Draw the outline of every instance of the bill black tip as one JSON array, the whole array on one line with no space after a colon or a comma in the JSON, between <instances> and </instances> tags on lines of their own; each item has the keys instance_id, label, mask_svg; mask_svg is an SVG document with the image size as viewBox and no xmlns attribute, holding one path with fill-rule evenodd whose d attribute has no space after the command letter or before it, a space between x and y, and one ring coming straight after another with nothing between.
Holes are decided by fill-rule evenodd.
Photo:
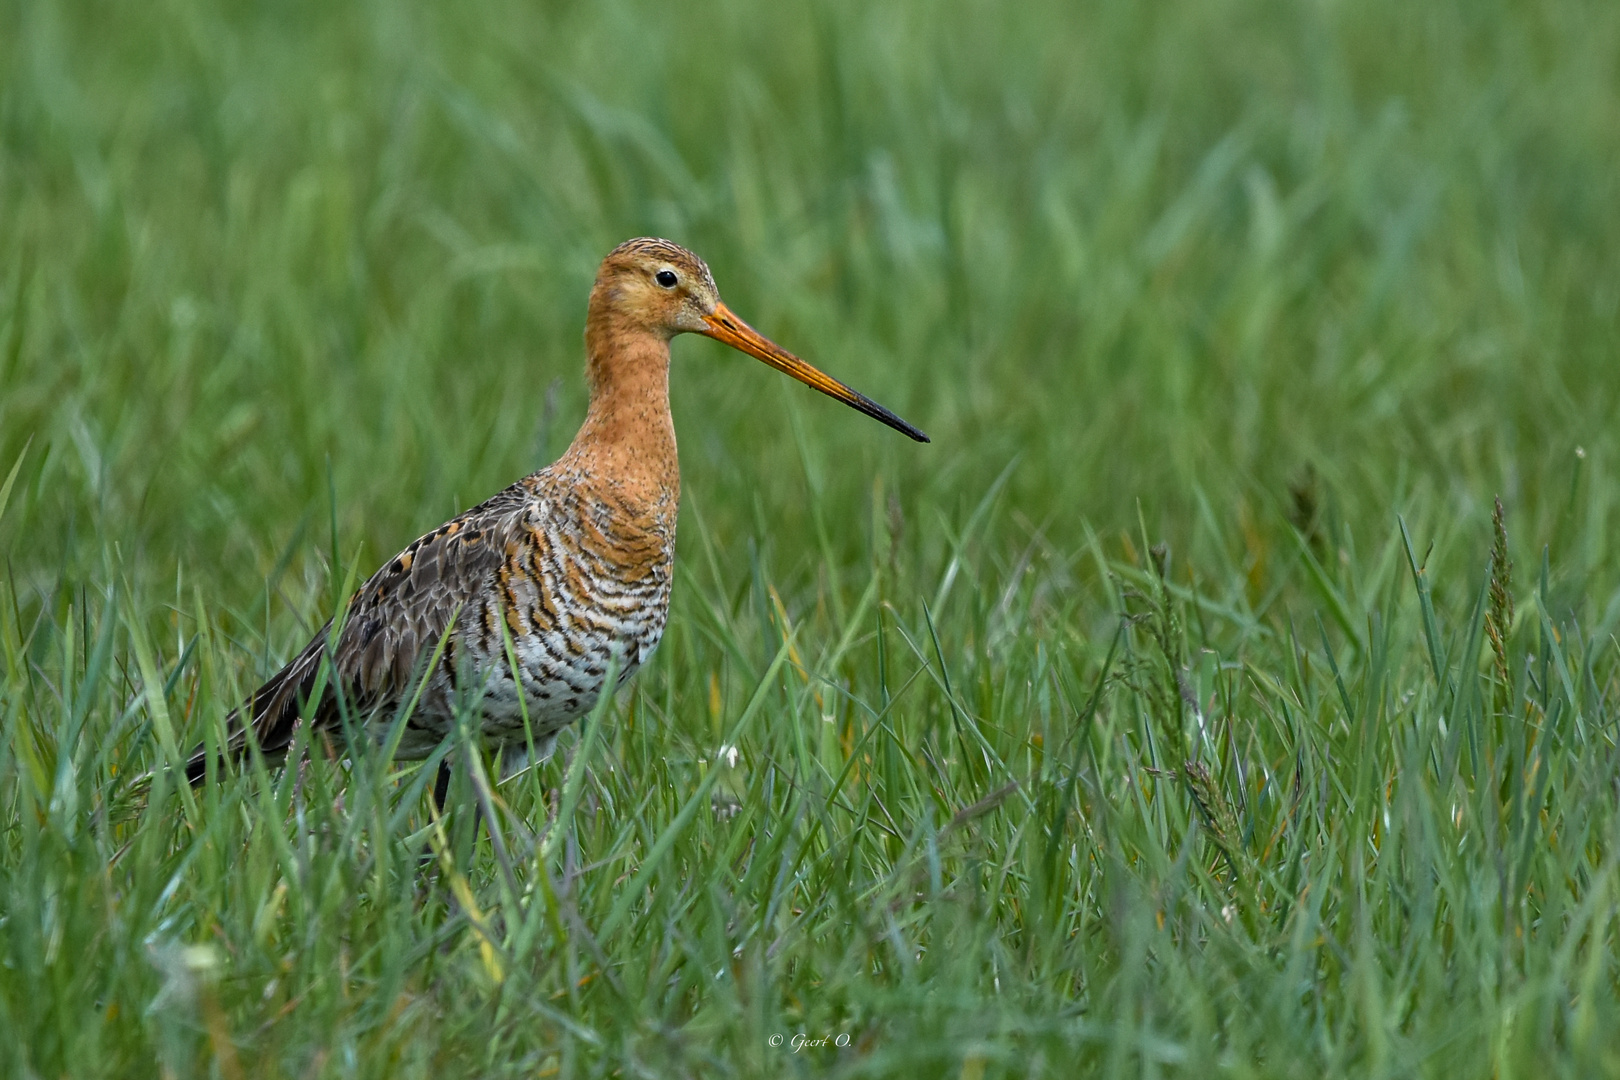
<instances>
[{"instance_id":1,"label":"bill black tip","mask_svg":"<svg viewBox=\"0 0 1620 1080\"><path fill-rule=\"evenodd\" d=\"M931 443L929 436L885 407L854 391L849 391L854 395L855 401L849 403L856 409L894 429L919 443Z\"/></svg>"}]
</instances>

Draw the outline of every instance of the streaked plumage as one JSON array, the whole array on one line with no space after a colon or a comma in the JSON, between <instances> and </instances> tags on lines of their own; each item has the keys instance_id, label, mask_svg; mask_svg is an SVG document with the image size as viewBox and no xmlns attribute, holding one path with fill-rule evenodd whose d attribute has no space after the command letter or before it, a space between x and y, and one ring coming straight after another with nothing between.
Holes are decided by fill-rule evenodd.
<instances>
[{"instance_id":1,"label":"streaked plumage","mask_svg":"<svg viewBox=\"0 0 1620 1080\"><path fill-rule=\"evenodd\" d=\"M644 662L663 634L670 596L680 482L668 393L669 341L678 332L699 332L731 344L923 442L921 432L767 341L725 309L703 260L669 241L644 238L622 244L604 259L591 294L586 333L590 403L584 425L563 457L412 543L375 573L354 596L334 647L329 625L229 719L230 754L245 750L249 733L270 759L285 754L302 716L318 728L338 724L338 693L380 738L420 684L425 688L408 721L398 752L405 759L430 755L447 734L460 698L476 709L486 740L505 749L525 747L524 704L537 742L548 746L555 734L594 705L612 668L623 682ZM199 748L187 763L193 783L205 775L208 755ZM505 647L509 640L517 663L517 679ZM438 663L426 667L442 640ZM328 657L331 675L318 677Z\"/></svg>"}]
</instances>

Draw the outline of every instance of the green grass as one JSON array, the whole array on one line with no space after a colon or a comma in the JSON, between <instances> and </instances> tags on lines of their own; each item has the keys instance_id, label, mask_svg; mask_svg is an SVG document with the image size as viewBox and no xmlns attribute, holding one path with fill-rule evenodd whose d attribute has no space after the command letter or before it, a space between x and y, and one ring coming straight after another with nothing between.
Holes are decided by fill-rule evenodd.
<instances>
[{"instance_id":1,"label":"green grass","mask_svg":"<svg viewBox=\"0 0 1620 1080\"><path fill-rule=\"evenodd\" d=\"M1620 549L1620 6L1555 0L828 3L814 6L456 3L102 5L0 2L0 479L0 801L0 1074L19 1077L870 1076L1620 1076ZM133 778L205 731L327 617L350 576L562 450L583 412L580 331L594 264L619 239L666 234L705 255L733 308L778 340L931 432L922 448L709 342L680 341L672 381L686 489L672 625L651 666L546 765L496 788L459 779L442 829L431 828L419 769L389 769L369 755L140 797ZM1504 499L1512 580L1491 559L1495 495ZM478 802L497 827L473 840Z\"/></svg>"}]
</instances>

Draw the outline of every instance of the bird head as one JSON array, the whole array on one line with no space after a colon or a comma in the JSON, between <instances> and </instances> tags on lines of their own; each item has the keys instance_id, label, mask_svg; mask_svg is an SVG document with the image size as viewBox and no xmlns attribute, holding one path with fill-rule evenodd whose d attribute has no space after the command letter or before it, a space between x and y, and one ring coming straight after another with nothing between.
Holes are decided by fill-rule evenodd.
<instances>
[{"instance_id":1,"label":"bird head","mask_svg":"<svg viewBox=\"0 0 1620 1080\"><path fill-rule=\"evenodd\" d=\"M733 313L722 301L708 266L697 255L670 241L653 238L639 238L625 242L608 254L601 265L592 297L593 313L630 323L638 329L668 339L682 332L698 333L724 343L889 426L919 442L929 442L925 434L893 413L775 344Z\"/></svg>"}]
</instances>

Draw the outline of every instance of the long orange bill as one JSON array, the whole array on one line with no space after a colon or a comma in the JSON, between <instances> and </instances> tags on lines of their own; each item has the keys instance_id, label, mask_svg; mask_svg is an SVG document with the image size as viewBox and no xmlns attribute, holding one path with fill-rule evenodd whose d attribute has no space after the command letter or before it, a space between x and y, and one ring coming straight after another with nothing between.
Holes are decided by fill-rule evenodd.
<instances>
[{"instance_id":1,"label":"long orange bill","mask_svg":"<svg viewBox=\"0 0 1620 1080\"><path fill-rule=\"evenodd\" d=\"M926 443L930 441L927 435L889 410L824 373L773 343L735 315L721 302L712 314L705 317L708 328L704 333L708 336L755 357L768 365L920 442Z\"/></svg>"}]
</instances>

